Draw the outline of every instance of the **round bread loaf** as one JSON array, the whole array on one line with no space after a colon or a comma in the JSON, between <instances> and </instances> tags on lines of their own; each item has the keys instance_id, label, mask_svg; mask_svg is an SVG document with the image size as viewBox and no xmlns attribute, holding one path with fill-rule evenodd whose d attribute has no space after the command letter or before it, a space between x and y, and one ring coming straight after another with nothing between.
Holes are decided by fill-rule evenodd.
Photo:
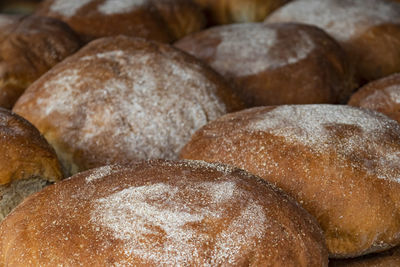
<instances>
[{"instance_id":1,"label":"round bread loaf","mask_svg":"<svg viewBox=\"0 0 400 267\"><path fill-rule=\"evenodd\" d=\"M60 165L54 151L40 134L38 130L26 120L6 109L0 108L0 221L16 206L25 198L31 194L42 189L50 182L54 182L63 178Z\"/></svg>"},{"instance_id":2,"label":"round bread loaf","mask_svg":"<svg viewBox=\"0 0 400 267\"><path fill-rule=\"evenodd\" d=\"M371 82L361 88L354 94L353 94L348 103L348 104L352 106L356 106L373 110L383 113L389 117L399 122L400 122L400 74L393 74L393 75Z\"/></svg>"},{"instance_id":3,"label":"round bread loaf","mask_svg":"<svg viewBox=\"0 0 400 267\"><path fill-rule=\"evenodd\" d=\"M0 15L0 107L11 108L18 98L29 85L56 64L80 48L80 41L74 32L64 23L55 19L49 18L31 16L25 17L16 16Z\"/></svg>"},{"instance_id":4,"label":"round bread loaf","mask_svg":"<svg viewBox=\"0 0 400 267\"><path fill-rule=\"evenodd\" d=\"M189 33L202 29L205 25L206 21L204 15L196 4L191 1L185 0L76 0L45 0L35 13L42 15L56 18L64 21L70 25L83 39L87 41L102 37L120 35L118 34L136 37L140 37L163 42L170 42L180 38Z\"/></svg>"},{"instance_id":5,"label":"round bread loaf","mask_svg":"<svg viewBox=\"0 0 400 267\"><path fill-rule=\"evenodd\" d=\"M333 260L329 262L329 267L396 267L400 266L400 248L397 247L390 250L376 254L372 254L357 258L352 259L340 260Z\"/></svg>"},{"instance_id":6,"label":"round bread loaf","mask_svg":"<svg viewBox=\"0 0 400 267\"><path fill-rule=\"evenodd\" d=\"M297 22L315 25L323 29L341 43L356 66L360 82L368 81L380 78L400 71L400 4L390 0L366 0L362 1L356 0L299 0L291 2L278 10L267 17L266 22Z\"/></svg>"},{"instance_id":7,"label":"round bread loaf","mask_svg":"<svg viewBox=\"0 0 400 267\"><path fill-rule=\"evenodd\" d=\"M205 61L227 78L235 83L239 90L239 94L248 106L257 106L287 104L336 103L346 103L353 90L353 73L340 46L324 32L316 27L298 24L287 23L266 25L259 23L248 23L246 24L235 24L211 28L191 35L177 42L175 46Z\"/></svg>"},{"instance_id":8,"label":"round bread loaf","mask_svg":"<svg viewBox=\"0 0 400 267\"><path fill-rule=\"evenodd\" d=\"M151 161L137 163L128 167L107 166L82 173L49 187L28 199L16 208L0 226L0 262L7 266L79 266L180 266L328 266L328 255L321 230L313 217L280 190L260 179L241 170L199 162L173 162Z\"/></svg>"},{"instance_id":9,"label":"round bread loaf","mask_svg":"<svg viewBox=\"0 0 400 267\"><path fill-rule=\"evenodd\" d=\"M264 20L266 16L279 7L290 1L291 0L193 0L197 3L204 8L211 22L215 24L223 24L243 22L256 22Z\"/></svg>"},{"instance_id":10,"label":"round bread loaf","mask_svg":"<svg viewBox=\"0 0 400 267\"><path fill-rule=\"evenodd\" d=\"M127 162L139 159L159 158L172 159L176 158L181 148L198 128L226 113L242 107L236 99L223 79L196 59L166 44L160 44L121 36L97 39L55 67L30 86L14 107L14 111L26 118L35 125L53 146L66 169L72 173L113 163Z\"/></svg>"},{"instance_id":11,"label":"round bread loaf","mask_svg":"<svg viewBox=\"0 0 400 267\"><path fill-rule=\"evenodd\" d=\"M181 157L187 159L200 159L209 162L219 162L237 166L257 175L275 184L287 192L306 208L317 219L325 233L326 241L331 256L336 258L351 257L384 250L400 244L400 124L377 112L341 105L283 105L285 106L255 108L227 115L205 126L194 134L191 141L182 149Z\"/></svg>"}]
</instances>

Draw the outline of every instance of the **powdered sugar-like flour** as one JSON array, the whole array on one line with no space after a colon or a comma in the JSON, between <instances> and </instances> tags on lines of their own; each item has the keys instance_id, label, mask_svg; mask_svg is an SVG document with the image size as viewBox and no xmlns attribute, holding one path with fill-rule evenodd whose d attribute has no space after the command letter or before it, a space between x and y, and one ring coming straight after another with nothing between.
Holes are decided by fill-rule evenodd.
<instances>
[{"instance_id":1,"label":"powdered sugar-like flour","mask_svg":"<svg viewBox=\"0 0 400 267\"><path fill-rule=\"evenodd\" d=\"M84 6L92 1L93 0L54 0L54 1L50 8L51 11L58 13L66 17L70 17L75 15L78 10Z\"/></svg>"},{"instance_id":2,"label":"powdered sugar-like flour","mask_svg":"<svg viewBox=\"0 0 400 267\"><path fill-rule=\"evenodd\" d=\"M388 106L390 110L392 106L400 104L400 86L398 85L393 85L379 90L374 90L359 100L359 104L355 106L357 106L374 110L378 110L382 109L384 110L388 108Z\"/></svg>"},{"instance_id":3,"label":"powdered sugar-like flour","mask_svg":"<svg viewBox=\"0 0 400 267\"><path fill-rule=\"evenodd\" d=\"M59 72L56 76L44 83L43 88L52 92L35 100L40 110L38 116L44 118L54 114L66 118L61 131L65 131L62 135L69 139L73 147L78 150L103 149L105 154L118 154L125 150L127 158L143 159L154 158L175 159L181 148L190 138L193 133L208 122L226 113L226 107L222 100L216 95L216 85L202 73L198 65L188 65L178 60L151 53L142 53L130 54L123 51L114 50L80 58L78 63L102 67L113 72L100 82L95 72L83 72L78 68L70 68ZM107 147L103 148L96 143L98 139L106 137Z\"/></svg>"},{"instance_id":4,"label":"powdered sugar-like flour","mask_svg":"<svg viewBox=\"0 0 400 267\"><path fill-rule=\"evenodd\" d=\"M98 179L100 179L113 173L113 171L114 171L112 166L105 166L97 168L93 171L93 173L86 177L86 182L90 182L94 181Z\"/></svg>"},{"instance_id":5,"label":"powdered sugar-like flour","mask_svg":"<svg viewBox=\"0 0 400 267\"><path fill-rule=\"evenodd\" d=\"M210 31L210 34L218 35L221 40L217 48L214 62L212 64L217 70L226 70L241 76L245 76L255 74L268 69L273 69L288 65L293 64L307 57L310 52L314 49L314 43L308 34L304 31L300 30L298 34L301 37L292 46L288 47L285 53L281 53L281 47L277 35L277 30L261 24L245 24L231 25L223 27L219 27L217 32ZM234 62L230 61L231 57Z\"/></svg>"},{"instance_id":6,"label":"powdered sugar-like flour","mask_svg":"<svg viewBox=\"0 0 400 267\"><path fill-rule=\"evenodd\" d=\"M103 4L98 7L98 10L102 13L108 15L124 13L130 12L132 9L145 3L149 1L147 0L106 0Z\"/></svg>"},{"instance_id":7,"label":"powdered sugar-like flour","mask_svg":"<svg viewBox=\"0 0 400 267\"><path fill-rule=\"evenodd\" d=\"M287 105L285 106L279 106L272 110L264 113L257 119L251 122L248 126L248 131L260 131L267 132L276 136L284 137L287 142L304 145L312 149L317 153L326 151L334 147L338 153L347 157L356 154L361 149L365 151L369 151L370 156L374 155L375 160L371 159L368 163L366 159L359 165L380 178L386 178L397 181L400 177L400 169L398 165L400 161L400 152L391 146L381 142L386 134L386 129L392 128L400 133L400 125L381 114L374 112L347 106L327 105ZM356 128L358 132L344 138L339 142L335 144L330 126L343 127L349 127Z\"/></svg>"},{"instance_id":8,"label":"powdered sugar-like flour","mask_svg":"<svg viewBox=\"0 0 400 267\"><path fill-rule=\"evenodd\" d=\"M393 1L371 0L366 0L362 1L356 0L298 0L290 3L279 9L266 19L267 22L297 22L315 25L325 30L335 38L340 41L344 41L356 37L361 34L370 27L386 23L400 23L400 4Z\"/></svg>"},{"instance_id":9,"label":"powdered sugar-like flour","mask_svg":"<svg viewBox=\"0 0 400 267\"><path fill-rule=\"evenodd\" d=\"M341 109L333 105L306 105L302 106L292 105L279 106L271 111L265 113L263 117L251 124L250 129L265 131L276 135L284 137L288 140L293 141L297 141L302 144L310 146L324 148L323 144L329 140L330 136L325 127L336 123L359 126L367 135L374 135L380 132L383 126L381 120L373 116L366 116L365 112L359 109L351 108Z\"/></svg>"},{"instance_id":10,"label":"powdered sugar-like flour","mask_svg":"<svg viewBox=\"0 0 400 267\"><path fill-rule=\"evenodd\" d=\"M181 189L162 183L128 188L96 201L95 209L92 213L91 217L94 224L110 230L116 238L125 241L125 255L130 255L165 266L182 266L198 256L202 245L212 238L206 233L200 234L191 229L191 224L196 224L222 217L228 211L218 208L222 204L232 202L244 193L237 190L234 182L230 181L221 182L191 183L184 186L188 192L184 195L203 195L204 205L191 205L178 197ZM249 240L261 237L264 233L266 218L262 207L255 203L248 203L237 218L235 218L227 230L221 233L216 237L217 243L214 253L210 257L210 266L222 264L228 259L234 261L238 251L236 247L232 247L240 244L239 240ZM161 247L157 241L148 238L153 235L162 236L163 243Z\"/></svg>"}]
</instances>

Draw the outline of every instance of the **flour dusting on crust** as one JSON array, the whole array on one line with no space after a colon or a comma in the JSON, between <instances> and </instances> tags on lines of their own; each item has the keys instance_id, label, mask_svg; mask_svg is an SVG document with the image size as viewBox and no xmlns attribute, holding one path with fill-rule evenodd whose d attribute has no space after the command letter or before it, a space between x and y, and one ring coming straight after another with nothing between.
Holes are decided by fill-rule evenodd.
<instances>
[{"instance_id":1,"label":"flour dusting on crust","mask_svg":"<svg viewBox=\"0 0 400 267\"><path fill-rule=\"evenodd\" d=\"M336 153L347 158L353 158L363 150L370 158L366 158L357 163L369 173L376 175L380 178L386 178L400 181L400 151L389 144L383 142L384 138L387 134L387 129L391 129L400 133L400 125L382 114L375 112L347 106L329 105L284 105L263 113L256 119L249 123L247 130L252 131L260 131L269 133L273 135L283 137L287 142L307 146L318 153L323 153L335 147ZM344 129L352 129L354 133L335 141L333 127L339 127L338 131L344 132L340 127Z\"/></svg>"},{"instance_id":2,"label":"flour dusting on crust","mask_svg":"<svg viewBox=\"0 0 400 267\"><path fill-rule=\"evenodd\" d=\"M283 53L280 45L280 41L278 35L278 30L261 24L240 24L216 28L215 32L211 30L210 34L222 39L217 47L216 58L212 64L219 70L231 71L240 76L245 76L255 74L270 69L274 69L296 63L306 58L310 52L314 49L314 43L306 31L298 30L299 39ZM234 62L229 61L231 57ZM231 55L235 55L234 59Z\"/></svg>"},{"instance_id":3,"label":"flour dusting on crust","mask_svg":"<svg viewBox=\"0 0 400 267\"><path fill-rule=\"evenodd\" d=\"M389 87L388 87L384 89L384 91L389 97L389 98L393 103L400 104L400 85L394 85Z\"/></svg>"},{"instance_id":4,"label":"flour dusting on crust","mask_svg":"<svg viewBox=\"0 0 400 267\"><path fill-rule=\"evenodd\" d=\"M90 175L86 177L86 182L91 182L102 178L106 176L110 175L115 171L112 166L104 166L102 167L96 168Z\"/></svg>"},{"instance_id":5,"label":"flour dusting on crust","mask_svg":"<svg viewBox=\"0 0 400 267\"><path fill-rule=\"evenodd\" d=\"M381 132L383 122L379 117L371 116L363 110L354 108L338 108L341 106L327 105L306 105L302 106L292 105L285 105L277 107L271 111L264 113L262 117L251 124L250 128L271 133L275 135L285 137L285 140L296 141L302 144L323 149L325 144L331 137L326 127L333 124L350 125L355 125L361 128L364 133L370 135Z\"/></svg>"},{"instance_id":6,"label":"flour dusting on crust","mask_svg":"<svg viewBox=\"0 0 400 267\"><path fill-rule=\"evenodd\" d=\"M370 27L386 23L400 23L400 4L394 1L370 0L358 1L360 0L298 0L292 2L281 8L267 18L266 22L297 22L315 25L325 30L335 38L340 41L344 41L356 37L361 34Z\"/></svg>"},{"instance_id":7,"label":"flour dusting on crust","mask_svg":"<svg viewBox=\"0 0 400 267\"><path fill-rule=\"evenodd\" d=\"M175 159L183 145L188 141L193 133L208 122L228 112L225 104L217 95L216 83L208 79L200 65L187 63L180 58L178 52L171 52L172 57L153 52L143 53L130 53L120 50L112 50L80 58L74 65L80 67L64 69L43 84L43 90L52 93L45 93L36 99L38 119L56 116L64 120L62 127L53 125L76 151L101 151L109 160L102 165L113 163L112 159L123 153L127 159L143 159L156 158ZM90 70L95 68L102 69L97 72Z\"/></svg>"},{"instance_id":8,"label":"flour dusting on crust","mask_svg":"<svg viewBox=\"0 0 400 267\"><path fill-rule=\"evenodd\" d=\"M97 200L91 217L94 224L111 231L116 238L125 242L125 255L143 259L147 262L153 262L162 266L183 265L188 262L192 262L194 258L198 257L203 243L213 239L206 233L195 232L190 225L203 224L207 225L207 221L212 221L226 216L227 210L221 209L222 205L228 205L243 196L244 192L238 191L234 182L230 181L221 182L189 183L185 185L185 195L203 199L202 205L187 205L180 194L183 185L177 187L162 183L128 188ZM239 252L242 242L259 239L265 234L266 215L262 207L255 203L249 202L227 228L216 237L216 245L215 250L207 266L214 266L228 261L234 263ZM154 236L164 236L162 246L150 238Z\"/></svg>"},{"instance_id":9,"label":"flour dusting on crust","mask_svg":"<svg viewBox=\"0 0 400 267\"><path fill-rule=\"evenodd\" d=\"M145 4L149 0L106 0L103 4L98 7L98 10L102 13L108 15L116 14L125 13L132 11L132 9L138 6Z\"/></svg>"},{"instance_id":10,"label":"flour dusting on crust","mask_svg":"<svg viewBox=\"0 0 400 267\"><path fill-rule=\"evenodd\" d=\"M50 8L51 11L58 13L66 17L71 17L75 15L78 10L84 6L92 1L93 0L54 0L54 1Z\"/></svg>"}]
</instances>

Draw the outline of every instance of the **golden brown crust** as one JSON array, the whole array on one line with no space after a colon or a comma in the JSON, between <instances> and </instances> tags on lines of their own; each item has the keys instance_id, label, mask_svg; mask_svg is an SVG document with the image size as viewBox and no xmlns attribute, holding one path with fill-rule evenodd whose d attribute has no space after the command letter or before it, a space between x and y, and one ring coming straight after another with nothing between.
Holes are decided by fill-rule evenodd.
<instances>
[{"instance_id":1,"label":"golden brown crust","mask_svg":"<svg viewBox=\"0 0 400 267\"><path fill-rule=\"evenodd\" d=\"M182 149L181 158L194 159L230 164L246 170L274 183L287 192L304 206L317 219L325 233L331 257L350 257L387 249L400 243L400 184L398 178L400 174L399 158L400 144L400 127L398 123L378 113L347 106L329 105L295 105L255 108L227 115L207 125L193 135L191 141Z\"/></svg>"},{"instance_id":2,"label":"golden brown crust","mask_svg":"<svg viewBox=\"0 0 400 267\"><path fill-rule=\"evenodd\" d=\"M211 22L217 24L223 24L243 22L256 22L264 20L266 16L272 12L279 7L290 1L291 0L193 0L205 9Z\"/></svg>"},{"instance_id":3,"label":"golden brown crust","mask_svg":"<svg viewBox=\"0 0 400 267\"><path fill-rule=\"evenodd\" d=\"M255 106L289 104L329 103L346 103L354 88L352 70L341 47L328 35L316 27L299 24L288 23L264 25L265 24L248 23L215 27L189 36L175 43L177 47L207 62L215 69L229 79L236 83L242 98L248 106Z\"/></svg>"},{"instance_id":4,"label":"golden brown crust","mask_svg":"<svg viewBox=\"0 0 400 267\"><path fill-rule=\"evenodd\" d=\"M166 24L168 28L170 33L174 36L174 40L177 40L191 33L196 32L202 29L206 26L206 19L199 6L195 4L191 1L183 0L153 0L153 4L157 9Z\"/></svg>"},{"instance_id":5,"label":"golden brown crust","mask_svg":"<svg viewBox=\"0 0 400 267\"><path fill-rule=\"evenodd\" d=\"M266 20L266 22L294 22L305 23L315 25L323 29L333 37L340 42L357 68L358 79L362 83L387 76L400 71L400 4L389 0L366 0L361 2L356 0L328 0L324 1L316 0L309 0L307 1L294 1L290 3L273 13Z\"/></svg>"},{"instance_id":6,"label":"golden brown crust","mask_svg":"<svg viewBox=\"0 0 400 267\"><path fill-rule=\"evenodd\" d=\"M52 182L57 181L62 179L61 167L54 151L35 127L23 118L7 110L0 108L0 185L5 185L19 179L26 179L34 177L38 177Z\"/></svg>"},{"instance_id":7,"label":"golden brown crust","mask_svg":"<svg viewBox=\"0 0 400 267\"><path fill-rule=\"evenodd\" d=\"M354 39L346 45L343 45L355 63L361 76L361 82L366 82L375 80L395 73L400 72L400 21L396 24L382 24L371 28L366 31L360 36Z\"/></svg>"},{"instance_id":8,"label":"golden brown crust","mask_svg":"<svg viewBox=\"0 0 400 267\"><path fill-rule=\"evenodd\" d=\"M323 235L314 218L280 190L256 177L241 170L220 165L213 165L202 162L175 162L151 161L136 163L129 166L107 166L82 173L49 187L29 198L15 209L0 226L0 266L37 266L77 265L92 266L108 265L139 266L223 266L327 266L327 251L323 241Z\"/></svg>"},{"instance_id":9,"label":"golden brown crust","mask_svg":"<svg viewBox=\"0 0 400 267\"><path fill-rule=\"evenodd\" d=\"M29 88L14 106L14 111L23 116L35 125L53 146L64 164L72 173L112 163L128 162L139 159L160 158L175 159L180 149L195 131L208 122L228 112L240 109L242 105L234 95L226 82L208 67L194 58L169 45L120 36L100 39L94 41L66 60L59 64L43 76Z\"/></svg>"},{"instance_id":10,"label":"golden brown crust","mask_svg":"<svg viewBox=\"0 0 400 267\"><path fill-rule=\"evenodd\" d=\"M390 250L376 254L372 254L357 258L352 259L338 260L332 260L328 263L330 267L396 267L400 266L400 251L399 246Z\"/></svg>"},{"instance_id":11,"label":"golden brown crust","mask_svg":"<svg viewBox=\"0 0 400 267\"><path fill-rule=\"evenodd\" d=\"M11 108L26 88L34 81L56 64L80 48L80 42L75 34L65 23L51 18L37 17L33 16L27 17L13 17L1 15L0 20L0 107Z\"/></svg>"},{"instance_id":12,"label":"golden brown crust","mask_svg":"<svg viewBox=\"0 0 400 267\"><path fill-rule=\"evenodd\" d=\"M367 84L361 88L354 94L353 94L348 103L349 105L374 110L380 112L397 121L400 122L400 74L393 74L393 75L371 82Z\"/></svg>"},{"instance_id":13,"label":"golden brown crust","mask_svg":"<svg viewBox=\"0 0 400 267\"><path fill-rule=\"evenodd\" d=\"M178 0L143 0L123 1L99 0L71 0L67 3L63 0L48 0L43 2L36 13L41 15L53 17L64 21L70 25L84 40L88 41L102 37L120 35L125 35L135 37L140 37L156 41L165 42L171 42L190 32L199 30L205 26L205 18L201 11L195 4L190 1Z\"/></svg>"}]
</instances>

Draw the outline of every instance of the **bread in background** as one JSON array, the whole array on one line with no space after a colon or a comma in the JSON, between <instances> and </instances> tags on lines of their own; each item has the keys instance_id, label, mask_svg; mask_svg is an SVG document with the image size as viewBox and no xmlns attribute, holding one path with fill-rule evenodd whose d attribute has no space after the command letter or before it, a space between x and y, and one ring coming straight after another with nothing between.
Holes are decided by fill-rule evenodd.
<instances>
[{"instance_id":1,"label":"bread in background","mask_svg":"<svg viewBox=\"0 0 400 267\"><path fill-rule=\"evenodd\" d=\"M342 45L357 68L358 80L362 84L400 71L400 3L390 0L316 0L297 0L291 2L274 12L265 20L267 23L286 22L293 22L310 24L322 28Z\"/></svg>"},{"instance_id":2,"label":"bread in background","mask_svg":"<svg viewBox=\"0 0 400 267\"><path fill-rule=\"evenodd\" d=\"M247 23L228 25L210 28L188 36L176 42L175 46L203 60L229 80L236 85L239 94L248 107L257 106L287 104L338 103L346 103L355 87L353 70L341 46L323 31L315 27L301 24L285 23L276 24Z\"/></svg>"},{"instance_id":3,"label":"bread in background","mask_svg":"<svg viewBox=\"0 0 400 267\"><path fill-rule=\"evenodd\" d=\"M8 110L0 108L0 221L4 219L11 210L13 209L28 196L33 193L39 191L47 185L54 182L61 180L63 177L61 166L53 149L35 127L23 118ZM4 263L0 261L0 265Z\"/></svg>"},{"instance_id":4,"label":"bread in background","mask_svg":"<svg viewBox=\"0 0 400 267\"><path fill-rule=\"evenodd\" d=\"M348 103L349 105L374 110L380 112L397 121L400 123L400 74L394 74L377 80L376 80L369 83L360 88L357 92L352 95Z\"/></svg>"},{"instance_id":5,"label":"bread in background","mask_svg":"<svg viewBox=\"0 0 400 267\"><path fill-rule=\"evenodd\" d=\"M212 25L213 24L225 24L234 23L255 22L259 22L264 20L266 16L272 12L276 9L290 1L291 0L192 0L202 6L206 13Z\"/></svg>"},{"instance_id":6,"label":"bread in background","mask_svg":"<svg viewBox=\"0 0 400 267\"><path fill-rule=\"evenodd\" d=\"M205 26L206 22L204 15L198 6L191 1L185 0L135 0L127 1L105 0L44 0L36 12L36 14L57 18L65 22L80 35L83 40L90 41L97 38L110 36L123 35L135 37L140 37L156 41L165 42L171 42L182 37L187 34L201 29Z\"/></svg>"},{"instance_id":7,"label":"bread in background","mask_svg":"<svg viewBox=\"0 0 400 267\"><path fill-rule=\"evenodd\" d=\"M147 41L143 39L120 36L99 39L90 43L75 54L56 66L31 85L15 105L13 110L33 123L53 146L66 169L72 173L113 163L124 163L140 159L162 158L167 159L177 158L179 151L197 129L224 114L242 108L242 104L234 94L229 85L222 77L198 60L169 45Z\"/></svg>"},{"instance_id":8,"label":"bread in background","mask_svg":"<svg viewBox=\"0 0 400 267\"><path fill-rule=\"evenodd\" d=\"M51 18L40 17L34 16L0 15L0 107L11 109L19 97L29 85L55 65L71 54L77 51L80 47L81 43L77 35L64 22Z\"/></svg>"}]
</instances>

